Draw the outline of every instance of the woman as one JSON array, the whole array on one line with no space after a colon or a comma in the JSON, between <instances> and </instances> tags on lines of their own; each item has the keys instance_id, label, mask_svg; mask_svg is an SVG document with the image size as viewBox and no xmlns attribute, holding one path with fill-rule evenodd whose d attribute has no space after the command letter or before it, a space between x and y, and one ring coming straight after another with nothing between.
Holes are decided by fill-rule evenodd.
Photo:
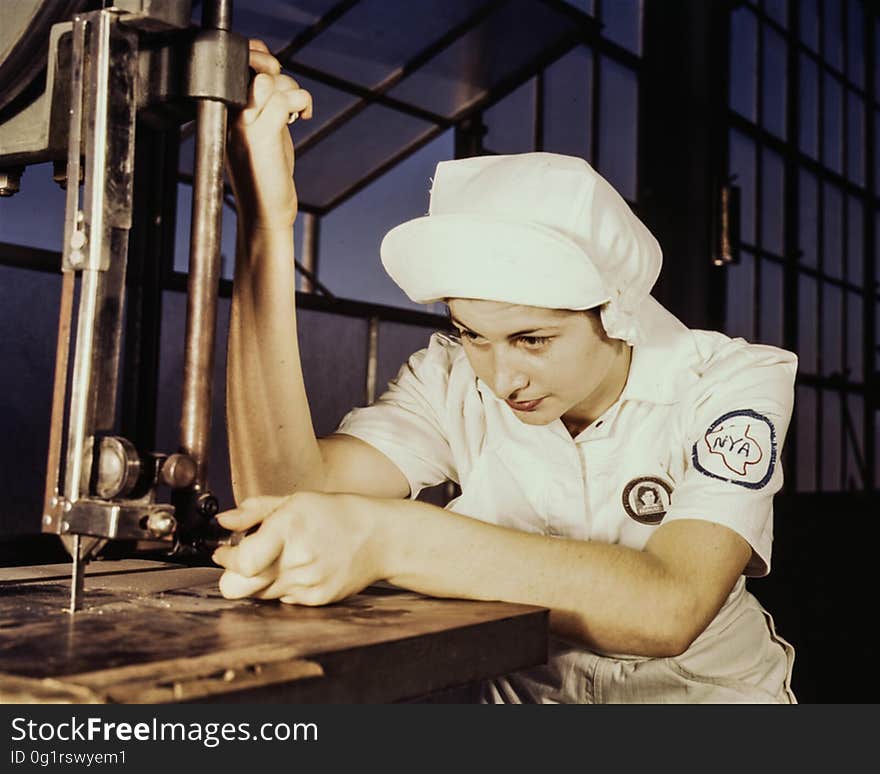
<instances>
[{"instance_id":1,"label":"woman","mask_svg":"<svg viewBox=\"0 0 880 774\"><path fill-rule=\"evenodd\" d=\"M500 702L794 702L789 685L792 651L774 632L771 619L745 589L744 576L769 572L773 496L783 481L778 455L791 415L795 358L789 353L687 328L649 296L662 262L658 244L615 191L582 160L547 153L441 162L433 181L430 214L392 229L381 245L382 261L392 277L417 303L445 299L461 340L435 333L428 348L414 355L375 405L350 412L334 435L317 440L312 429L297 348L291 227L297 211L288 116L311 114L311 97L284 75L263 44L253 43L250 63L257 71L249 104L234 125L229 160L240 210L239 241L229 342L227 398L233 482L238 508L220 517L230 530L260 529L214 556L225 567L220 589L227 597L251 596L317 606L343 598L380 579L429 595L527 603L549 607L553 649L547 665L488 682L483 699ZM421 488L446 480L460 482L463 495L444 509L413 500Z\"/></svg>"}]
</instances>

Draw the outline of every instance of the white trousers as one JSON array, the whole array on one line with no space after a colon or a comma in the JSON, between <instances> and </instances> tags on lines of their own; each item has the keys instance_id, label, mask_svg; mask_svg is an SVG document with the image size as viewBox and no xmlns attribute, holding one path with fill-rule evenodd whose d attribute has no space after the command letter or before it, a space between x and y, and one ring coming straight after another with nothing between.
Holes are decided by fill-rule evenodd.
<instances>
[{"instance_id":1,"label":"white trousers","mask_svg":"<svg viewBox=\"0 0 880 774\"><path fill-rule=\"evenodd\" d=\"M742 578L717 616L686 652L676 657L654 658L600 655L561 640L551 640L550 657L545 665L493 679L483 684L481 701L485 703L761 703L797 703L790 686L794 647L776 634L772 618L746 589Z\"/></svg>"}]
</instances>

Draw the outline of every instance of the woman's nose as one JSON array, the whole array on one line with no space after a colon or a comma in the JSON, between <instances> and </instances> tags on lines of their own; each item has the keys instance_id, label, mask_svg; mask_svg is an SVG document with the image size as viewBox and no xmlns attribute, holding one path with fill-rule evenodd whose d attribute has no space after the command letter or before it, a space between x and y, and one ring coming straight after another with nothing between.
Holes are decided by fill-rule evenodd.
<instances>
[{"instance_id":1,"label":"woman's nose","mask_svg":"<svg viewBox=\"0 0 880 774\"><path fill-rule=\"evenodd\" d=\"M495 361L495 390L497 395L503 399L514 398L518 392L526 388L530 382L528 376L519 366L514 359L496 356Z\"/></svg>"}]
</instances>

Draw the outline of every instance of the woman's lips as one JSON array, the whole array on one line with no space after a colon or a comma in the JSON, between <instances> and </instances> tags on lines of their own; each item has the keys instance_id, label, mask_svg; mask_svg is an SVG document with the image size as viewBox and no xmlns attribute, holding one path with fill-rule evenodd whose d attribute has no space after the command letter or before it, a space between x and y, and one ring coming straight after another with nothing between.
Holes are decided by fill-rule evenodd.
<instances>
[{"instance_id":1,"label":"woman's lips","mask_svg":"<svg viewBox=\"0 0 880 774\"><path fill-rule=\"evenodd\" d=\"M517 402L508 400L504 400L511 408L517 411L527 412L534 411L544 399L543 397L541 398L529 401L521 401Z\"/></svg>"}]
</instances>

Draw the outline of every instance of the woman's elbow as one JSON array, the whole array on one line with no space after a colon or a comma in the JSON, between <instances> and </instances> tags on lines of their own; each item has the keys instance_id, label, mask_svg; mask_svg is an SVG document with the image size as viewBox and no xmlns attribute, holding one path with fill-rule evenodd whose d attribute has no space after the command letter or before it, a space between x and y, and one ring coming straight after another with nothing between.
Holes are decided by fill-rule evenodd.
<instances>
[{"instance_id":1,"label":"woman's elbow","mask_svg":"<svg viewBox=\"0 0 880 774\"><path fill-rule=\"evenodd\" d=\"M554 611L551 615L551 628L557 634L573 642L599 652L616 653L652 658L664 658L679 656L688 649L705 628L698 606L693 600L677 599L665 605L652 606L650 610L631 611L631 615L623 617L616 622L608 621L606 625L600 625L588 611Z\"/></svg>"},{"instance_id":2,"label":"woman's elbow","mask_svg":"<svg viewBox=\"0 0 880 774\"><path fill-rule=\"evenodd\" d=\"M708 624L705 613L696 599L686 596L676 600L670 607L663 633L662 644L662 657L676 657L686 652L705 629Z\"/></svg>"}]
</instances>

